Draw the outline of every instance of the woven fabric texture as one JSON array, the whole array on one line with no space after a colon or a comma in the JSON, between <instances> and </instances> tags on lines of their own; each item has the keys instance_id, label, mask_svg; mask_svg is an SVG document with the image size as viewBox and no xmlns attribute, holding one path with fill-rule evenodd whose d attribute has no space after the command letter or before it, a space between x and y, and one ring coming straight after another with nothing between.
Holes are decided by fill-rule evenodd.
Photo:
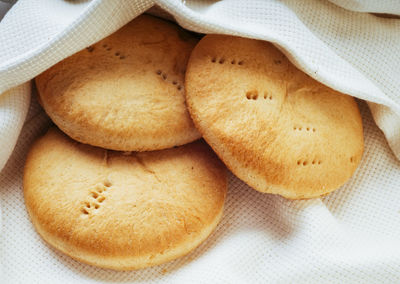
<instances>
[{"instance_id":1,"label":"woven fabric texture","mask_svg":"<svg viewBox=\"0 0 400 284\"><path fill-rule=\"evenodd\" d=\"M400 281L400 164L396 156L400 158L400 20L383 18L370 14L351 11L389 12L375 9L371 1L320 0L298 1L249 0L197 1L160 0L124 1L102 0L82 1L39 0L19 0L0 22L0 135L2 145L0 152L0 167L4 167L0 175L0 199L2 211L2 228L0 236L1 283L98 283L121 282L144 283L304 283L383 282L392 283ZM164 15L168 13L183 27L201 33L224 33L272 41L302 70L328 86L358 98L363 117L366 148L360 167L350 181L340 189L324 198L305 201L290 201L280 197L254 191L231 174L226 209L222 222L208 240L188 256L164 265L135 272L116 272L97 268L79 263L47 246L35 232L26 213L22 192L22 172L26 154L33 140L44 132L51 123L38 105L34 94L30 103L30 80L57 62L110 34L132 19L155 5L151 12ZM398 1L380 1L383 7L398 9ZM364 3L367 10L351 6L353 2Z\"/></svg>"},{"instance_id":2,"label":"woven fabric texture","mask_svg":"<svg viewBox=\"0 0 400 284\"><path fill-rule=\"evenodd\" d=\"M330 0L331 2L344 8L350 10L362 12L384 13L387 14L395 14L400 15L400 2L396 0L378 0L380 1L372 0Z\"/></svg>"}]
</instances>

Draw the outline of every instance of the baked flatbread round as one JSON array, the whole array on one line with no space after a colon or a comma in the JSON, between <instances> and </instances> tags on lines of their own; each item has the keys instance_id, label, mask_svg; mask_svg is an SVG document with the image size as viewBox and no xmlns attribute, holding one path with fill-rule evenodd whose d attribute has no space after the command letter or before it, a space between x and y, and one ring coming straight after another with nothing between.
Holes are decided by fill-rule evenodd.
<instances>
[{"instance_id":1,"label":"baked flatbread round","mask_svg":"<svg viewBox=\"0 0 400 284\"><path fill-rule=\"evenodd\" d=\"M165 150L150 152L114 152L75 142L57 129L53 128L33 145L26 162L23 185L26 206L36 230L50 245L72 257L83 262L101 267L122 270L138 269L166 262L188 253L205 240L216 227L221 217L227 188L226 168L203 141Z\"/></svg>"},{"instance_id":2,"label":"baked flatbread round","mask_svg":"<svg viewBox=\"0 0 400 284\"><path fill-rule=\"evenodd\" d=\"M276 47L267 42L222 35L207 35L198 43L189 60L186 76L186 91L188 107L195 124L205 139L233 173L256 190L277 194L293 199L317 197L335 190L350 178L359 164L363 151L363 131L361 118L356 102L352 97L339 93L316 81L296 68Z\"/></svg>"},{"instance_id":3,"label":"baked flatbread round","mask_svg":"<svg viewBox=\"0 0 400 284\"><path fill-rule=\"evenodd\" d=\"M113 150L132 151L158 150L188 143L200 138L199 132L195 129L185 106L184 89L184 76L189 55L198 40L175 24L146 15L141 15L112 35L58 63L37 77L36 82L41 103L48 115L67 135L80 142Z\"/></svg>"}]
</instances>

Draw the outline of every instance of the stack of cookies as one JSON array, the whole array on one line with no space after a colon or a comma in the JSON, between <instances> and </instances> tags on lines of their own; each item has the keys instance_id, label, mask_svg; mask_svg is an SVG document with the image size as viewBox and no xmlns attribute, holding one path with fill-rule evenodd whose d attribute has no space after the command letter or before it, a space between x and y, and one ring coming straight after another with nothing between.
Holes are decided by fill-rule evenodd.
<instances>
[{"instance_id":1,"label":"stack of cookies","mask_svg":"<svg viewBox=\"0 0 400 284\"><path fill-rule=\"evenodd\" d=\"M277 194L294 199L319 197L339 187L349 179L359 164L363 150L363 134L360 114L356 103L352 97L339 93L317 82L294 67L278 49L268 42L221 35L207 35L200 40L175 24L143 14L110 36L60 62L36 78L40 104L56 125L34 143L28 155L24 173L24 191L26 206L36 230L49 244L76 259L96 266L120 270L137 269L167 262L190 252L208 237L221 219L227 188L226 166L237 176L258 191Z\"/></svg>"}]
</instances>

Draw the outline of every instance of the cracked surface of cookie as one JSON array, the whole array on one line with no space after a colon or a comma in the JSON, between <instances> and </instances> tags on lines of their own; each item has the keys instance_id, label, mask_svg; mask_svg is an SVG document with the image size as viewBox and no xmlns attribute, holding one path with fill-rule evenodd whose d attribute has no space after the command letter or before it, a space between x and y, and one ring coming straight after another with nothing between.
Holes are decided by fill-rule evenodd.
<instances>
[{"instance_id":1,"label":"cracked surface of cookie","mask_svg":"<svg viewBox=\"0 0 400 284\"><path fill-rule=\"evenodd\" d=\"M360 162L363 151L363 130L361 118L356 102L352 97L340 93L316 81L295 67L278 49L268 42L223 35L207 35L199 43L192 52L188 65L185 85L188 108L195 124L205 139L232 172L256 190L277 194L294 199L317 197L335 190L346 182L352 175Z\"/></svg>"},{"instance_id":2,"label":"cracked surface of cookie","mask_svg":"<svg viewBox=\"0 0 400 284\"><path fill-rule=\"evenodd\" d=\"M23 181L25 202L28 212L37 231L49 244L76 259L86 263L102 267L120 270L138 269L167 262L190 252L209 236L221 219L227 187L226 168L204 141L200 140L186 145L170 149L150 152L134 152L128 153L111 151L76 142L57 129L52 127L47 134L36 141L28 154Z\"/></svg>"},{"instance_id":3,"label":"cracked surface of cookie","mask_svg":"<svg viewBox=\"0 0 400 284\"><path fill-rule=\"evenodd\" d=\"M189 55L197 42L196 38L175 24L151 16L141 15L113 34L93 45L63 60L38 76L36 82L41 103L47 113L60 129L79 142L114 150L127 151L143 151L163 149L191 142L201 137L194 126L187 111L184 94L184 76Z\"/></svg>"}]
</instances>

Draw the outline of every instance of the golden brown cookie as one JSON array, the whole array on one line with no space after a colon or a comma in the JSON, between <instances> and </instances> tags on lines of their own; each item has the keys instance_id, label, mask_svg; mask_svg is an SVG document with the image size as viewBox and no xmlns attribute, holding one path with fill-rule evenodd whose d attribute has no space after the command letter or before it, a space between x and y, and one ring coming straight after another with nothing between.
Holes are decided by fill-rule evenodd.
<instances>
[{"instance_id":1,"label":"golden brown cookie","mask_svg":"<svg viewBox=\"0 0 400 284\"><path fill-rule=\"evenodd\" d=\"M163 149L185 144L200 138L199 132L195 129L185 106L184 89L184 76L188 58L197 41L194 37L175 24L151 16L141 15L112 35L58 63L37 77L36 81L41 103L47 113L60 129L77 141L109 149L128 151L139 151Z\"/></svg>"},{"instance_id":2,"label":"golden brown cookie","mask_svg":"<svg viewBox=\"0 0 400 284\"><path fill-rule=\"evenodd\" d=\"M25 168L23 185L26 206L36 230L53 247L80 261L101 267L119 270L138 269L167 262L188 253L206 239L215 228L221 218L227 188L226 169L206 144L202 141L171 149L151 152L114 152L76 142L54 127L33 145L28 156Z\"/></svg>"},{"instance_id":3,"label":"golden brown cookie","mask_svg":"<svg viewBox=\"0 0 400 284\"><path fill-rule=\"evenodd\" d=\"M205 139L233 173L255 189L264 192L277 194L293 199L317 197L335 190L350 178L359 164L363 151L363 131L361 118L356 102L352 97L342 94L323 85L296 68L276 47L267 42L223 35L207 35L196 46L190 58L186 75L186 93L188 106L195 124Z\"/></svg>"}]
</instances>

